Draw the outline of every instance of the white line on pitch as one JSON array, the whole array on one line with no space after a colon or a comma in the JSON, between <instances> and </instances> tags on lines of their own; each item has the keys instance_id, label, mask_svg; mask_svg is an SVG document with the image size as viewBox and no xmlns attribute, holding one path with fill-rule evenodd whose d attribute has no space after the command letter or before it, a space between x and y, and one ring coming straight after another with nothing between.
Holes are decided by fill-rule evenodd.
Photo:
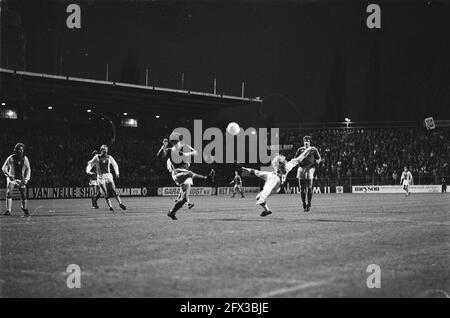
<instances>
[{"instance_id":1,"label":"white line on pitch","mask_svg":"<svg viewBox=\"0 0 450 318\"><path fill-rule=\"evenodd\" d=\"M303 290L308 288L320 286L326 284L326 282L324 281L320 281L316 282L310 282L287 288L283 288L274 290L270 292L262 294L254 298L265 298L277 296L291 292Z\"/></svg>"}]
</instances>

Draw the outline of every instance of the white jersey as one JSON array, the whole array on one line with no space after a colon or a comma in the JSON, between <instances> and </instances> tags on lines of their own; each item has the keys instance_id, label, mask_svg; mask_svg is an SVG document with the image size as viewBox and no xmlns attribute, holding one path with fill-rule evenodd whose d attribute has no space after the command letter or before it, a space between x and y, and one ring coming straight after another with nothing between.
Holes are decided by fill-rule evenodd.
<instances>
[{"instance_id":1,"label":"white jersey","mask_svg":"<svg viewBox=\"0 0 450 318\"><path fill-rule=\"evenodd\" d=\"M12 155L7 158L2 167L2 172L6 177L10 176L16 179L24 180L28 182L31 177L31 170L29 161L27 157L20 158L15 155ZM15 171L18 169L20 171Z\"/></svg>"},{"instance_id":2,"label":"white jersey","mask_svg":"<svg viewBox=\"0 0 450 318\"><path fill-rule=\"evenodd\" d=\"M405 184L409 184L408 185L412 182L413 178L411 173L409 172L411 171L404 171L402 174L401 179L401 183Z\"/></svg>"},{"instance_id":3,"label":"white jersey","mask_svg":"<svg viewBox=\"0 0 450 318\"><path fill-rule=\"evenodd\" d=\"M95 165L96 169L97 175L109 174L111 173L110 166L112 165L117 176L118 174L119 176L119 168L117 163L113 157L109 155L103 156L99 155L95 155L88 163L87 168L86 166L86 171L88 174Z\"/></svg>"}]
</instances>

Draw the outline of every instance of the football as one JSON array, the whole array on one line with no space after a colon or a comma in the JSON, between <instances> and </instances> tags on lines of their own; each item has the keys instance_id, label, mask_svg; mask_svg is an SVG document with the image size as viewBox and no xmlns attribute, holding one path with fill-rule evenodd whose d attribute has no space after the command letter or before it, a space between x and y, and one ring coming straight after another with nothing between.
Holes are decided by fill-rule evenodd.
<instances>
[{"instance_id":1,"label":"football","mask_svg":"<svg viewBox=\"0 0 450 318\"><path fill-rule=\"evenodd\" d=\"M239 125L235 122L232 122L228 124L227 128L227 132L232 135L236 135L239 134L240 130L240 129Z\"/></svg>"}]
</instances>

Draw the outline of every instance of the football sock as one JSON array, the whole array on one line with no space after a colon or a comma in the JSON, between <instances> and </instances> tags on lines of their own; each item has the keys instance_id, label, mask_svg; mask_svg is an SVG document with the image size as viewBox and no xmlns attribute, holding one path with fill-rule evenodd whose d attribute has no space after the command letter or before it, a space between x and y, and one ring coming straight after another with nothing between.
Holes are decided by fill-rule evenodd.
<instances>
[{"instance_id":1,"label":"football sock","mask_svg":"<svg viewBox=\"0 0 450 318\"><path fill-rule=\"evenodd\" d=\"M171 213L175 213L187 202L186 198L182 198L184 199L177 201L173 207L170 211Z\"/></svg>"},{"instance_id":2,"label":"football sock","mask_svg":"<svg viewBox=\"0 0 450 318\"><path fill-rule=\"evenodd\" d=\"M259 205L263 207L264 211L267 211L265 212L269 211L269 207L268 207L267 203L262 203Z\"/></svg>"},{"instance_id":3,"label":"football sock","mask_svg":"<svg viewBox=\"0 0 450 318\"><path fill-rule=\"evenodd\" d=\"M304 207L305 205L306 207L306 194L305 192L306 190L303 184L303 181L301 181L301 187L300 189L302 202Z\"/></svg>"},{"instance_id":4,"label":"football sock","mask_svg":"<svg viewBox=\"0 0 450 318\"><path fill-rule=\"evenodd\" d=\"M95 198L96 202L100 197L101 195L100 191L98 191L96 196Z\"/></svg>"},{"instance_id":5,"label":"football sock","mask_svg":"<svg viewBox=\"0 0 450 318\"><path fill-rule=\"evenodd\" d=\"M6 202L6 210L10 212L11 212L12 204L12 199L11 197L7 197Z\"/></svg>"},{"instance_id":6,"label":"football sock","mask_svg":"<svg viewBox=\"0 0 450 318\"><path fill-rule=\"evenodd\" d=\"M308 193L307 191L308 202L308 206L311 206L312 196L312 188L308 187L307 189Z\"/></svg>"}]
</instances>

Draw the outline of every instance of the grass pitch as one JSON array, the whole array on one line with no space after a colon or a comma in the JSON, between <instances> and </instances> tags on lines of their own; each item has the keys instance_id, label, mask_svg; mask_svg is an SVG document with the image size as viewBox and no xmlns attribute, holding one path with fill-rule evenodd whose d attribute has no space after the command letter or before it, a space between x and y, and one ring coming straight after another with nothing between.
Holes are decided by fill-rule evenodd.
<instances>
[{"instance_id":1,"label":"grass pitch","mask_svg":"<svg viewBox=\"0 0 450 318\"><path fill-rule=\"evenodd\" d=\"M269 198L269 204L274 213L262 219L254 198L192 197L196 205L192 210L182 209L177 215L179 219L173 222L165 213L173 203L173 198L152 197L148 198L123 198L129 210L112 213L106 210L104 200L99 200L100 210L92 210L88 199L29 201L30 219L20 219L19 201L14 201L15 214L11 217L0 217L0 297L444 297L450 294L449 268L450 226L450 196L446 194L413 194L407 198L402 195L387 195L323 194L314 196L311 214L301 211L299 195L275 195ZM69 264L78 264L81 269L81 289L69 289L66 284L67 275L66 269ZM366 270L371 263L381 267L381 289L369 289L365 283L370 274Z\"/></svg>"}]
</instances>

